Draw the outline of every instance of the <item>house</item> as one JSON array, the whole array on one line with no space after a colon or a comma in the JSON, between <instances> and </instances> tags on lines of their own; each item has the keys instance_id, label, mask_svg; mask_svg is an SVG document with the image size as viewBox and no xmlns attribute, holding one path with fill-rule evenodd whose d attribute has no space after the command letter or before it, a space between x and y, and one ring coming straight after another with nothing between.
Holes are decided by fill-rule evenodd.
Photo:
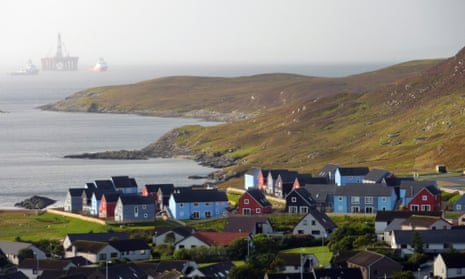
<instances>
[{"instance_id":1,"label":"house","mask_svg":"<svg viewBox=\"0 0 465 279\"><path fill-rule=\"evenodd\" d=\"M288 177L292 174L297 175L297 172L291 171L284 169L279 169L275 170L269 170L266 177L266 181L265 192L270 195L275 195L276 189L275 191L276 182L279 176L282 175L282 176L281 180Z\"/></svg>"},{"instance_id":2,"label":"house","mask_svg":"<svg viewBox=\"0 0 465 279\"><path fill-rule=\"evenodd\" d=\"M201 246L210 247L217 246L221 246L226 247L233 241L237 239L243 238L247 238L249 234L245 232L224 232L202 231L196 231L191 235L180 241L175 245L176 249L180 249L184 248L186 249L190 249Z\"/></svg>"},{"instance_id":3,"label":"house","mask_svg":"<svg viewBox=\"0 0 465 279\"><path fill-rule=\"evenodd\" d=\"M421 211L428 211L426 212L435 211L441 211L441 193L438 187L434 185L430 185L425 187L412 197L412 199L408 202L407 207L410 211L416 212Z\"/></svg>"},{"instance_id":4,"label":"house","mask_svg":"<svg viewBox=\"0 0 465 279\"><path fill-rule=\"evenodd\" d=\"M302 272L304 273L311 272L314 268L319 266L319 262L315 255L311 254L287 253L279 253L277 257L281 259L284 263L284 268L283 273L293 273Z\"/></svg>"},{"instance_id":5,"label":"house","mask_svg":"<svg viewBox=\"0 0 465 279\"><path fill-rule=\"evenodd\" d=\"M384 233L389 225L396 219L404 220L413 215L415 213L408 211L377 211L375 219L375 233L377 234L378 240L384 240ZM428 216L433 216L440 217L444 214L438 211L439 212L416 212L415 215Z\"/></svg>"},{"instance_id":6,"label":"house","mask_svg":"<svg viewBox=\"0 0 465 279\"><path fill-rule=\"evenodd\" d=\"M0 249L5 255L8 260L12 263L16 265L20 264L19 263L19 259L17 255L18 255L21 250L27 249L31 249L33 252L35 258L39 260L44 259L46 259L46 255L44 251L41 250L33 244L25 242L2 241L0 241Z\"/></svg>"},{"instance_id":7,"label":"house","mask_svg":"<svg viewBox=\"0 0 465 279\"><path fill-rule=\"evenodd\" d=\"M155 246L158 246L164 244L168 244L173 245L178 242L191 235L194 231L192 228L180 226L181 227L158 227L155 229L153 237L152 242Z\"/></svg>"},{"instance_id":8,"label":"house","mask_svg":"<svg viewBox=\"0 0 465 279\"><path fill-rule=\"evenodd\" d=\"M238 213L245 215L256 215L267 214L271 213L272 209L272 205L266 198L264 194L258 189L250 188L240 196L238 202Z\"/></svg>"},{"instance_id":9,"label":"house","mask_svg":"<svg viewBox=\"0 0 465 279\"><path fill-rule=\"evenodd\" d=\"M413 198L415 196L424 188L430 186L438 187L435 181L428 180L424 181L419 181L402 179L399 184L396 188L398 192L398 198L400 202L400 206L407 209L410 202Z\"/></svg>"},{"instance_id":10,"label":"house","mask_svg":"<svg viewBox=\"0 0 465 279\"><path fill-rule=\"evenodd\" d=\"M333 231L337 229L337 226L325 213L313 208L311 208L307 214L299 220L299 221L295 226L292 233L295 234L304 234L311 235L316 238L327 238Z\"/></svg>"},{"instance_id":11,"label":"house","mask_svg":"<svg viewBox=\"0 0 465 279\"><path fill-rule=\"evenodd\" d=\"M306 189L307 188L298 188L296 189L291 191L286 197L286 203L285 210L287 213L294 214L298 213L299 214L305 214L309 212L310 208L314 207L315 203L310 194Z\"/></svg>"},{"instance_id":12,"label":"house","mask_svg":"<svg viewBox=\"0 0 465 279\"><path fill-rule=\"evenodd\" d=\"M157 207L157 211L161 211L166 206L168 206L169 198L172 192L173 192L174 186L173 184L146 184L143 188L141 195L144 196L152 196L156 202Z\"/></svg>"},{"instance_id":13,"label":"house","mask_svg":"<svg viewBox=\"0 0 465 279\"><path fill-rule=\"evenodd\" d=\"M116 222L122 222L145 221L154 220L156 211L155 202L152 197L146 197L135 195L120 195L116 204L114 212L114 218Z\"/></svg>"},{"instance_id":14,"label":"house","mask_svg":"<svg viewBox=\"0 0 465 279\"><path fill-rule=\"evenodd\" d=\"M65 251L65 252L71 248L74 243L78 240L83 240L99 242L107 242L111 240L122 239L128 239L128 234L124 232L107 232L105 233L75 233L67 234L64 240L63 241L63 247ZM68 257L74 257L74 255L69 255L71 256L65 256Z\"/></svg>"},{"instance_id":15,"label":"house","mask_svg":"<svg viewBox=\"0 0 465 279\"><path fill-rule=\"evenodd\" d=\"M69 188L66 195L64 202L64 211L69 212L78 212L82 211L83 205L82 194L85 189L83 188Z\"/></svg>"},{"instance_id":16,"label":"house","mask_svg":"<svg viewBox=\"0 0 465 279\"><path fill-rule=\"evenodd\" d=\"M66 252L66 257L68 255L72 257L77 256L81 256L87 260L92 263L103 262L113 259L120 259L120 254L118 250L109 244L105 242L101 242L84 240L76 240L73 244L70 250Z\"/></svg>"},{"instance_id":17,"label":"house","mask_svg":"<svg viewBox=\"0 0 465 279\"><path fill-rule=\"evenodd\" d=\"M120 240L112 240L108 242L111 246L118 250L121 259L125 259L130 261L147 260L151 259L151 252L150 248L144 240L140 239L124 239Z\"/></svg>"},{"instance_id":18,"label":"house","mask_svg":"<svg viewBox=\"0 0 465 279\"><path fill-rule=\"evenodd\" d=\"M362 183L385 183L388 181L386 181L392 174L390 171L382 169L371 169L365 176L363 179Z\"/></svg>"},{"instance_id":19,"label":"house","mask_svg":"<svg viewBox=\"0 0 465 279\"><path fill-rule=\"evenodd\" d=\"M448 251L452 249L457 250L465 250L465 235L462 230L423 230L415 231L407 230L409 231L395 230L392 234L391 242L389 244L392 249L400 249L403 254L411 254L415 251L411 244L414 233L418 233L423 243L423 249L425 253L440 253Z\"/></svg>"},{"instance_id":20,"label":"house","mask_svg":"<svg viewBox=\"0 0 465 279\"><path fill-rule=\"evenodd\" d=\"M214 189L195 189L187 187L179 187L174 190L169 199L169 211L173 218L180 220L191 219L201 219L225 216L228 214L227 207L228 209L228 199L225 192Z\"/></svg>"},{"instance_id":21,"label":"house","mask_svg":"<svg viewBox=\"0 0 465 279\"><path fill-rule=\"evenodd\" d=\"M401 230L438 230L436 229L443 230L448 230L452 228L452 224L446 220L441 217L429 216L416 215L412 215L401 222L400 227Z\"/></svg>"},{"instance_id":22,"label":"house","mask_svg":"<svg viewBox=\"0 0 465 279\"><path fill-rule=\"evenodd\" d=\"M330 279L334 278L335 279L363 279L363 276L360 269L358 268L320 268L314 270L315 279L322 279L320 278Z\"/></svg>"},{"instance_id":23,"label":"house","mask_svg":"<svg viewBox=\"0 0 465 279\"><path fill-rule=\"evenodd\" d=\"M185 275L189 278L203 278L222 279L226 279L228 276L230 270L235 266L233 262L229 261L222 261L224 262L220 262L213 264L201 267L195 269L191 272Z\"/></svg>"},{"instance_id":24,"label":"house","mask_svg":"<svg viewBox=\"0 0 465 279\"><path fill-rule=\"evenodd\" d=\"M112 176L111 178L115 189L120 192L124 194L137 194L138 192L138 187L136 182L134 178L130 178L127 176Z\"/></svg>"},{"instance_id":25,"label":"house","mask_svg":"<svg viewBox=\"0 0 465 279\"><path fill-rule=\"evenodd\" d=\"M114 192L110 193L105 193L103 194L99 205L98 216L100 218L108 219L110 218L114 218L114 212L118 199L121 194L122 193L117 192Z\"/></svg>"},{"instance_id":26,"label":"house","mask_svg":"<svg viewBox=\"0 0 465 279\"><path fill-rule=\"evenodd\" d=\"M368 174L369 170L367 167L339 167L336 169L335 176L335 184L339 186L343 186L347 184L348 183L362 183L365 176Z\"/></svg>"},{"instance_id":27,"label":"house","mask_svg":"<svg viewBox=\"0 0 465 279\"><path fill-rule=\"evenodd\" d=\"M460 211L465 211L465 194L461 195L459 199L458 199L453 203L453 207L452 210L455 211L462 212Z\"/></svg>"},{"instance_id":28,"label":"house","mask_svg":"<svg viewBox=\"0 0 465 279\"><path fill-rule=\"evenodd\" d=\"M342 187L337 187L334 197L334 213L365 213L374 214L378 211L384 211L393 210L397 199L397 197L394 189L384 184L372 184L350 183Z\"/></svg>"},{"instance_id":29,"label":"house","mask_svg":"<svg viewBox=\"0 0 465 279\"><path fill-rule=\"evenodd\" d=\"M296 180L298 176L298 173L293 171L281 171L283 172L279 172L277 177L275 181L274 190L274 196L275 196L282 199L286 197L290 191L292 191L293 188Z\"/></svg>"},{"instance_id":30,"label":"house","mask_svg":"<svg viewBox=\"0 0 465 279\"><path fill-rule=\"evenodd\" d=\"M91 200L93 192L96 190L96 185L92 182L88 183L87 182L82 193L82 214L88 215L89 213L90 215L91 205Z\"/></svg>"},{"instance_id":31,"label":"house","mask_svg":"<svg viewBox=\"0 0 465 279\"><path fill-rule=\"evenodd\" d=\"M263 174L263 172L261 168L250 168L244 175L244 186L245 190L246 190L250 188L256 188L260 190L263 190L265 183L265 178Z\"/></svg>"},{"instance_id":32,"label":"house","mask_svg":"<svg viewBox=\"0 0 465 279\"><path fill-rule=\"evenodd\" d=\"M165 276L169 272L175 271L179 275L185 275L190 273L194 270L198 269L198 265L194 261L182 260L162 260L156 264L150 263L137 263L138 266L145 270L148 274L152 276L151 278L166 278L161 276ZM172 277L165 277L168 278L174 278Z\"/></svg>"},{"instance_id":33,"label":"house","mask_svg":"<svg viewBox=\"0 0 465 279\"><path fill-rule=\"evenodd\" d=\"M48 270L66 271L77 266L69 260L65 260L47 259L39 260L28 258L22 261L18 266L18 270L25 274L29 278L35 278L39 274L43 274L43 271Z\"/></svg>"},{"instance_id":34,"label":"house","mask_svg":"<svg viewBox=\"0 0 465 279\"><path fill-rule=\"evenodd\" d=\"M335 179L336 172L339 167L338 165L334 164L327 164L319 171L318 176L323 177L324 177L327 179L327 183L330 184L336 184Z\"/></svg>"},{"instance_id":35,"label":"house","mask_svg":"<svg viewBox=\"0 0 465 279\"><path fill-rule=\"evenodd\" d=\"M347 266L350 268L359 268L361 271L364 279L368 279L383 278L391 277L392 274L402 271L402 265L390 258L381 254L369 251L362 251L347 259Z\"/></svg>"},{"instance_id":36,"label":"house","mask_svg":"<svg viewBox=\"0 0 465 279\"><path fill-rule=\"evenodd\" d=\"M333 211L334 203L334 195L338 186L335 184L308 184L303 187L309 192L316 207L317 208L322 211L329 212Z\"/></svg>"},{"instance_id":37,"label":"house","mask_svg":"<svg viewBox=\"0 0 465 279\"><path fill-rule=\"evenodd\" d=\"M99 268L99 272L95 275L90 278L105 278L101 275L105 275L106 278L111 278L132 279L149 278L146 272L134 263L130 263L108 264L107 266Z\"/></svg>"},{"instance_id":38,"label":"house","mask_svg":"<svg viewBox=\"0 0 465 279\"><path fill-rule=\"evenodd\" d=\"M445 254L440 254L435 257L433 265L433 272L434 278L465 278L465 253L443 253Z\"/></svg>"},{"instance_id":39,"label":"house","mask_svg":"<svg viewBox=\"0 0 465 279\"><path fill-rule=\"evenodd\" d=\"M112 192L116 191L116 189L112 181L110 180L95 180L94 184L96 188L96 191L98 188L98 190L106 192Z\"/></svg>"},{"instance_id":40,"label":"house","mask_svg":"<svg viewBox=\"0 0 465 279\"><path fill-rule=\"evenodd\" d=\"M259 233L268 234L273 233L273 228L270 219L266 217L262 216L229 216L226 221L223 231L226 232L245 232L250 234L253 236Z\"/></svg>"}]
</instances>

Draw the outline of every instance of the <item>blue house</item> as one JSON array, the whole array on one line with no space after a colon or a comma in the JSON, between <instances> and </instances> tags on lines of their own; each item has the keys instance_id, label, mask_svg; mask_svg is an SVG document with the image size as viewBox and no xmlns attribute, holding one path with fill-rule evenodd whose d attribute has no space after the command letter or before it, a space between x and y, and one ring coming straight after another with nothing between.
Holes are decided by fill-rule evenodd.
<instances>
[{"instance_id":1,"label":"blue house","mask_svg":"<svg viewBox=\"0 0 465 279\"><path fill-rule=\"evenodd\" d=\"M465 194L462 195L462 196L453 203L453 211L465 211Z\"/></svg>"},{"instance_id":2,"label":"blue house","mask_svg":"<svg viewBox=\"0 0 465 279\"><path fill-rule=\"evenodd\" d=\"M119 191L124 194L137 194L138 192L138 187L136 182L134 178L130 178L127 176L114 176L113 175L112 180L114 187L117 191Z\"/></svg>"},{"instance_id":3,"label":"blue house","mask_svg":"<svg viewBox=\"0 0 465 279\"><path fill-rule=\"evenodd\" d=\"M396 203L397 197L395 189L384 184L372 184L350 183L342 187L337 187L334 196L334 213L363 213L374 214L378 211L392 211Z\"/></svg>"},{"instance_id":4,"label":"blue house","mask_svg":"<svg viewBox=\"0 0 465 279\"><path fill-rule=\"evenodd\" d=\"M244 187L246 191L249 188L258 188L259 182L259 176L261 173L261 169L259 168L250 168L244 175Z\"/></svg>"},{"instance_id":5,"label":"blue house","mask_svg":"<svg viewBox=\"0 0 465 279\"><path fill-rule=\"evenodd\" d=\"M115 208L114 213L114 217L116 222L122 222L145 221L149 221L155 219L156 207L155 202L153 198L149 196L129 195L121 195L118 199Z\"/></svg>"},{"instance_id":6,"label":"blue house","mask_svg":"<svg viewBox=\"0 0 465 279\"><path fill-rule=\"evenodd\" d=\"M175 188L169 199L169 210L173 218L181 220L190 219L201 219L225 216L227 213L228 203L228 199L225 192L214 189L194 189L187 187L179 187Z\"/></svg>"},{"instance_id":7,"label":"blue house","mask_svg":"<svg viewBox=\"0 0 465 279\"><path fill-rule=\"evenodd\" d=\"M89 214L93 216L98 216L99 212L100 204L103 194L116 193L118 193L116 191L112 190L107 190L109 191L96 189L92 194L91 200L91 204Z\"/></svg>"},{"instance_id":8,"label":"blue house","mask_svg":"<svg viewBox=\"0 0 465 279\"><path fill-rule=\"evenodd\" d=\"M365 176L369 173L369 169L366 167L348 167L346 168L340 167L336 169L335 176L335 183L339 186L343 186L347 184L348 183L362 183Z\"/></svg>"},{"instance_id":9,"label":"blue house","mask_svg":"<svg viewBox=\"0 0 465 279\"><path fill-rule=\"evenodd\" d=\"M64 211L71 212L77 212L82 211L83 205L82 193L86 190L83 188L69 188L64 202Z\"/></svg>"},{"instance_id":10,"label":"blue house","mask_svg":"<svg viewBox=\"0 0 465 279\"><path fill-rule=\"evenodd\" d=\"M318 176L321 177L325 177L327 181L324 183L321 184L327 184L325 183L331 184L335 184L335 177L336 171L339 167L338 165L334 164L327 164L319 171Z\"/></svg>"}]
</instances>

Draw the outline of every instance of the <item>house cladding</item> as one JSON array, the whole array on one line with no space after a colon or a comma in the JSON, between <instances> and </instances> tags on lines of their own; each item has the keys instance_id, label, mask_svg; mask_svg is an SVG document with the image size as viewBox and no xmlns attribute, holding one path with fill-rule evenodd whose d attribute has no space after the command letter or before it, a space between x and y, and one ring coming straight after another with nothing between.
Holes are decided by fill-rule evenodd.
<instances>
[{"instance_id":1,"label":"house cladding","mask_svg":"<svg viewBox=\"0 0 465 279\"><path fill-rule=\"evenodd\" d=\"M285 210L287 213L296 214L304 214L308 213L311 207L315 206L315 202L312 197L310 193L308 192L306 188L299 188L292 191L287 195L286 199L286 203Z\"/></svg>"},{"instance_id":2,"label":"house cladding","mask_svg":"<svg viewBox=\"0 0 465 279\"><path fill-rule=\"evenodd\" d=\"M225 214L228 207L228 199L226 194L224 191L220 191L216 189L195 189L188 187L180 187L174 189L169 200L169 210L174 219L202 219L214 217L219 217Z\"/></svg>"},{"instance_id":3,"label":"house cladding","mask_svg":"<svg viewBox=\"0 0 465 279\"><path fill-rule=\"evenodd\" d=\"M238 203L238 213L245 215L258 215L271 213L272 209L271 203L267 200L265 196L260 190L256 189L250 189L240 196Z\"/></svg>"},{"instance_id":4,"label":"house cladding","mask_svg":"<svg viewBox=\"0 0 465 279\"><path fill-rule=\"evenodd\" d=\"M154 220L156 210L155 206L155 202L152 197L146 197L135 195L121 195L118 200L115 208L114 215L115 221L119 222L132 221L143 221Z\"/></svg>"}]
</instances>

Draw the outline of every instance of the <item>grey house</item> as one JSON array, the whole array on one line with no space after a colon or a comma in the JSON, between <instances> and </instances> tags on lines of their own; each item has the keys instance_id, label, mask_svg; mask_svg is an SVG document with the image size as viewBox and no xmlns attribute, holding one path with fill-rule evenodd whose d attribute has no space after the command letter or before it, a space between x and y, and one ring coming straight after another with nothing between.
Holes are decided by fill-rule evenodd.
<instances>
[{"instance_id":1,"label":"grey house","mask_svg":"<svg viewBox=\"0 0 465 279\"><path fill-rule=\"evenodd\" d=\"M64 211L71 212L78 212L82 211L83 207L83 204L82 195L85 190L84 188L69 188L66 196L64 202Z\"/></svg>"},{"instance_id":2,"label":"grey house","mask_svg":"<svg viewBox=\"0 0 465 279\"><path fill-rule=\"evenodd\" d=\"M153 220L155 217L156 208L154 199L151 197L146 197L135 195L121 195L118 200L116 204L114 217L116 222L146 221Z\"/></svg>"}]
</instances>

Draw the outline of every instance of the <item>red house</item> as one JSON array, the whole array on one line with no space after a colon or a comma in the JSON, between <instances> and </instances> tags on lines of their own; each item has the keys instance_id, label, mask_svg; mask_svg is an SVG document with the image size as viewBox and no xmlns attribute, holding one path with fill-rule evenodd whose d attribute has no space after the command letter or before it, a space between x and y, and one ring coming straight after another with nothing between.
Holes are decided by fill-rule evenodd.
<instances>
[{"instance_id":1,"label":"red house","mask_svg":"<svg viewBox=\"0 0 465 279\"><path fill-rule=\"evenodd\" d=\"M98 217L101 218L114 218L114 212L117 201L120 195L120 193L104 193L102 196L99 207L98 213Z\"/></svg>"},{"instance_id":2,"label":"red house","mask_svg":"<svg viewBox=\"0 0 465 279\"><path fill-rule=\"evenodd\" d=\"M424 211L428 212L435 211L441 211L441 193L439 189L433 185L425 187L421 190L408 202L407 206L409 210L414 212L417 211Z\"/></svg>"},{"instance_id":3,"label":"red house","mask_svg":"<svg viewBox=\"0 0 465 279\"><path fill-rule=\"evenodd\" d=\"M267 200L265 196L260 190L256 189L249 189L239 198L238 207L238 213L244 215L258 215L271 213L272 209L271 203Z\"/></svg>"}]
</instances>

